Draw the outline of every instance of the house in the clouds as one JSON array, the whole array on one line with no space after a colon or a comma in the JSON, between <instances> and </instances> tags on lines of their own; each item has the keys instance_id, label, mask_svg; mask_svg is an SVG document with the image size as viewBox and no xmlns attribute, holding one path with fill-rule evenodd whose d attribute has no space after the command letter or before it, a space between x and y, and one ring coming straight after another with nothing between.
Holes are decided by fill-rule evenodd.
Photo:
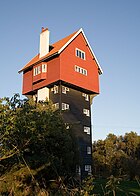
<instances>
[{"instance_id":1,"label":"house in the clouds","mask_svg":"<svg viewBox=\"0 0 140 196\"><path fill-rule=\"evenodd\" d=\"M22 93L28 97L33 97L36 101L43 100L47 99L52 101L57 110L59 108L63 115L65 123L68 125L67 128L71 125L73 125L75 136L78 142L80 155L80 164L76 166L76 170L77 174L83 178L91 174L92 168L92 152L91 119L91 106L92 100L95 96L99 94L99 75L102 74L102 70L96 57L82 29L75 32L53 44L49 44L49 30L42 28L42 32L40 34L40 52L18 72L23 72L23 84Z\"/></svg>"}]
</instances>

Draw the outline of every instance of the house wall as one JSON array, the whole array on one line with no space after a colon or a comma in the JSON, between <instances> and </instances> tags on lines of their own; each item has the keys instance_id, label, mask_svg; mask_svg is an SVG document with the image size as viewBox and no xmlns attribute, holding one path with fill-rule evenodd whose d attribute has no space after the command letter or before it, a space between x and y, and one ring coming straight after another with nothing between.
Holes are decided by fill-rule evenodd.
<instances>
[{"instance_id":1,"label":"house wall","mask_svg":"<svg viewBox=\"0 0 140 196\"><path fill-rule=\"evenodd\" d=\"M94 93L99 93L99 78L98 68L96 64L95 60L93 60L93 57L88 47L82 34L80 33L65 49L60 55L60 68L61 72L60 79L67 82L91 91L96 92ZM86 56L86 59L84 60L76 56L76 48L77 48L85 52ZM76 65L83 68L87 70L88 72L87 76L86 76L75 71L75 65Z\"/></svg>"},{"instance_id":2,"label":"house wall","mask_svg":"<svg viewBox=\"0 0 140 196\"><path fill-rule=\"evenodd\" d=\"M33 71L31 70L27 70L27 71L23 73L23 83L22 90L22 94L25 94L32 91L33 89L32 90L33 76Z\"/></svg>"}]
</instances>

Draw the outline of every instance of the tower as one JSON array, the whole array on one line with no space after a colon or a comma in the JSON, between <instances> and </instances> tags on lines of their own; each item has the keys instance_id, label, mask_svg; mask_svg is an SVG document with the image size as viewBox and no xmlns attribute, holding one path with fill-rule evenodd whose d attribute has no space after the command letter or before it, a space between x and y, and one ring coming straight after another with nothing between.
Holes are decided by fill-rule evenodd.
<instances>
[{"instance_id":1,"label":"tower","mask_svg":"<svg viewBox=\"0 0 140 196\"><path fill-rule=\"evenodd\" d=\"M23 82L22 93L28 97L32 97L37 101L46 99L46 97L53 102L54 106L62 111L64 120L67 125L67 129L71 125L73 125L74 133L77 139L79 148L80 156L80 164L76 166L76 170L77 174L83 178L91 174L92 156L91 116L91 111L90 107L92 102L93 97L99 94L99 75L102 74L102 70L94 53L91 48L87 39L82 29L79 30L62 39L55 43L50 45L49 40L49 30L42 28L42 31L40 35L40 52L18 72L23 72Z\"/></svg>"}]
</instances>

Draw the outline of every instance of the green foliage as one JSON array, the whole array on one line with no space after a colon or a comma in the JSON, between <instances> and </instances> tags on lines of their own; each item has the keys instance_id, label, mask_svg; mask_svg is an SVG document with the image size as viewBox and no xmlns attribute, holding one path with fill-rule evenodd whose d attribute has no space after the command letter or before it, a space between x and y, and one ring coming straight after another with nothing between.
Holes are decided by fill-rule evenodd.
<instances>
[{"instance_id":1,"label":"green foliage","mask_svg":"<svg viewBox=\"0 0 140 196\"><path fill-rule=\"evenodd\" d=\"M13 191L13 193L20 189L18 184L24 184L24 189L29 189L30 194L34 189L36 187L38 191L38 186L42 188L48 187L51 179L56 179L60 176L68 176L72 175L75 171L75 166L77 163L78 157L75 150L76 148L76 143L71 135L71 131L66 129L60 112L54 109L52 103L47 101L40 103L36 103L32 100L21 100L18 94L11 98L6 98L0 99L0 167L0 178L5 180L0 185L0 192L5 183L5 181L8 186L8 192Z\"/></svg>"},{"instance_id":2,"label":"green foliage","mask_svg":"<svg viewBox=\"0 0 140 196\"><path fill-rule=\"evenodd\" d=\"M109 134L105 140L97 140L99 141L93 143L93 162L94 174L98 176L107 177L111 175L118 176L127 175L131 180L135 178L135 176L136 176L140 177L140 136L133 132L129 133L127 133L123 136L118 136L118 137L113 134Z\"/></svg>"}]
</instances>

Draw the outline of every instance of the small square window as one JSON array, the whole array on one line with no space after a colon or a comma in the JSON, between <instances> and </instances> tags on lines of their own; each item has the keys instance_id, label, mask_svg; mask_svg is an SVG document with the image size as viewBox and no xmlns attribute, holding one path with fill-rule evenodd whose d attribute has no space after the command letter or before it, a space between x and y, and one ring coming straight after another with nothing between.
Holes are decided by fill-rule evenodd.
<instances>
[{"instance_id":1,"label":"small square window","mask_svg":"<svg viewBox=\"0 0 140 196\"><path fill-rule=\"evenodd\" d=\"M82 96L86 98L84 99L87 101L89 101L89 95L84 93L82 93Z\"/></svg>"},{"instance_id":2,"label":"small square window","mask_svg":"<svg viewBox=\"0 0 140 196\"><path fill-rule=\"evenodd\" d=\"M59 103L57 103L53 104L53 105L57 111L59 108Z\"/></svg>"},{"instance_id":3,"label":"small square window","mask_svg":"<svg viewBox=\"0 0 140 196\"><path fill-rule=\"evenodd\" d=\"M62 86L62 93L65 94L69 91L69 88L64 86Z\"/></svg>"},{"instance_id":4,"label":"small square window","mask_svg":"<svg viewBox=\"0 0 140 196\"><path fill-rule=\"evenodd\" d=\"M89 146L87 146L87 154L91 154L91 147Z\"/></svg>"},{"instance_id":5,"label":"small square window","mask_svg":"<svg viewBox=\"0 0 140 196\"><path fill-rule=\"evenodd\" d=\"M90 115L90 111L87 109L83 109L83 113L87 116L89 117Z\"/></svg>"},{"instance_id":6,"label":"small square window","mask_svg":"<svg viewBox=\"0 0 140 196\"><path fill-rule=\"evenodd\" d=\"M51 92L55 92L53 93L56 94L58 93L58 86L54 85L54 86L55 87L51 88Z\"/></svg>"},{"instance_id":7,"label":"small square window","mask_svg":"<svg viewBox=\"0 0 140 196\"><path fill-rule=\"evenodd\" d=\"M62 110L68 110L69 108L69 104L63 103L62 104Z\"/></svg>"},{"instance_id":8,"label":"small square window","mask_svg":"<svg viewBox=\"0 0 140 196\"><path fill-rule=\"evenodd\" d=\"M90 127L88 127L84 126L84 132L88 134L89 136L90 134Z\"/></svg>"}]
</instances>

